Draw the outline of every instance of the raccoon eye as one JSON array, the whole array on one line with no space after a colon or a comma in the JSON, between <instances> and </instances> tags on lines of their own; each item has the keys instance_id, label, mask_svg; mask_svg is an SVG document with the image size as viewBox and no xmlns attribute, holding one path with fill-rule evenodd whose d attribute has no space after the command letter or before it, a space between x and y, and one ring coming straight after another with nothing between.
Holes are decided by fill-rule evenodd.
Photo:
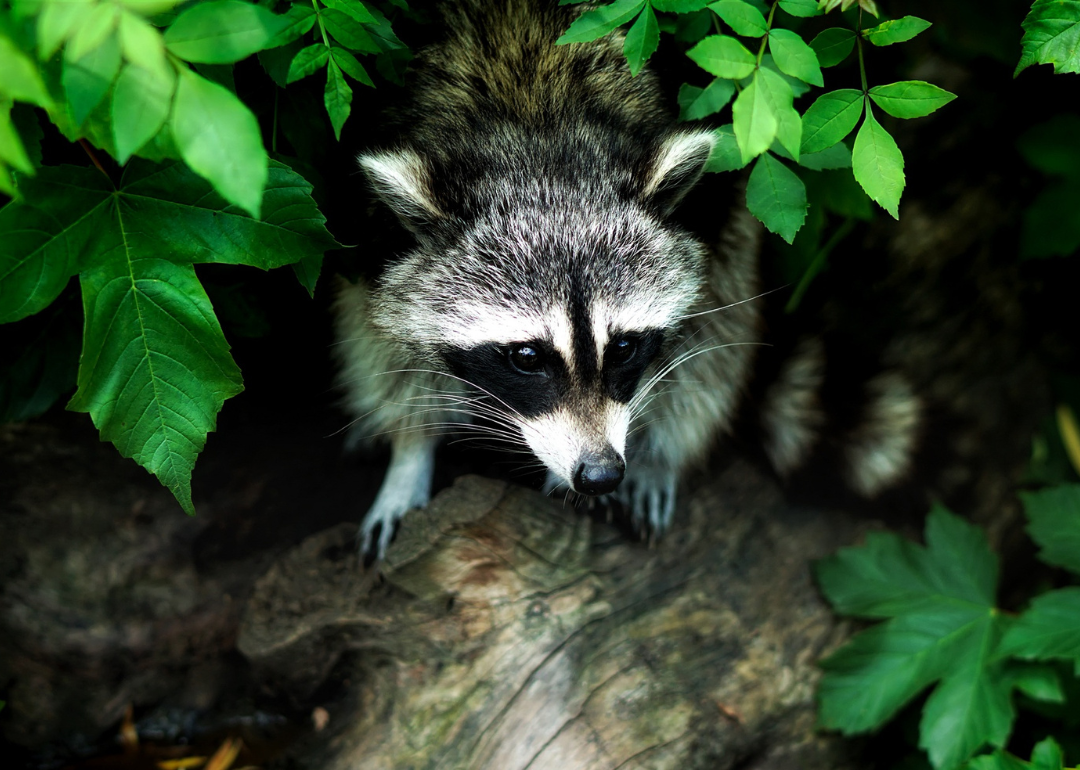
<instances>
[{"instance_id":1,"label":"raccoon eye","mask_svg":"<svg viewBox=\"0 0 1080 770\"><path fill-rule=\"evenodd\" d=\"M545 363L543 354L533 345L526 343L515 345L509 349L508 356L511 365L520 372L526 374L535 374L542 371Z\"/></svg>"},{"instance_id":2,"label":"raccoon eye","mask_svg":"<svg viewBox=\"0 0 1080 770\"><path fill-rule=\"evenodd\" d=\"M620 366L625 364L632 360L637 351L637 343L635 339L627 337L619 337L612 340L606 347L604 356L607 363L616 366Z\"/></svg>"}]
</instances>

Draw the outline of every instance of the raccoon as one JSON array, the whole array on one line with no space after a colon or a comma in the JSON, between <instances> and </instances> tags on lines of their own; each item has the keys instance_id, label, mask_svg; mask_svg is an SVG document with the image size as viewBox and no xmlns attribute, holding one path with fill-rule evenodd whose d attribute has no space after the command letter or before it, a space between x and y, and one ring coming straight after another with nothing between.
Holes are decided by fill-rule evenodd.
<instances>
[{"instance_id":1,"label":"raccoon","mask_svg":"<svg viewBox=\"0 0 1080 770\"><path fill-rule=\"evenodd\" d=\"M680 478L704 460L717 437L729 432L746 394L762 333L757 262L762 232L742 204L726 212L708 244L673 219L676 208L701 176L715 142L711 131L675 125L653 72L630 76L619 32L587 44L555 45L555 40L581 10L534 0L459 0L442 5L447 39L421 51L413 63L408 97L393 119L400 132L396 143L358 158L376 196L395 213L411 236L411 247L392 261L378 281L343 285L335 304L342 378L354 437L390 441L391 461L381 488L361 527L361 550L381 558L402 515L429 500L436 447L447 430L477 431L527 450L547 468L546 488L620 500L639 532L661 536L671 525ZM782 474L800 465L821 420L815 399L820 377L820 353L811 341L796 351L769 387L763 426L768 455ZM894 382L882 381L877 422L892 443L854 479L869 492L902 470L916 413ZM870 425L864 444L879 439Z\"/></svg>"}]
</instances>

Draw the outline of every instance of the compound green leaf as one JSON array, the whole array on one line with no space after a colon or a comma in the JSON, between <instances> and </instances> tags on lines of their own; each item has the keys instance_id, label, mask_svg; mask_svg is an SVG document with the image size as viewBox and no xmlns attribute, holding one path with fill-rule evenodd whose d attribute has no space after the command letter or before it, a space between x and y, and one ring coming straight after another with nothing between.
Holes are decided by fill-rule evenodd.
<instances>
[{"instance_id":1,"label":"compound green leaf","mask_svg":"<svg viewBox=\"0 0 1080 770\"><path fill-rule=\"evenodd\" d=\"M733 81L722 78L717 78L704 89L685 84L680 88L678 99L680 110L679 119L684 121L699 120L720 111L724 107L731 101L735 91L735 85Z\"/></svg>"},{"instance_id":2,"label":"compound green leaf","mask_svg":"<svg viewBox=\"0 0 1080 770\"><path fill-rule=\"evenodd\" d=\"M1065 659L1080 662L1080 587L1068 587L1046 593L1036 597L1029 608L1010 627L1001 643L999 654L1034 660Z\"/></svg>"},{"instance_id":3,"label":"compound green leaf","mask_svg":"<svg viewBox=\"0 0 1080 770\"><path fill-rule=\"evenodd\" d=\"M955 99L955 95L936 86L922 81L904 81L885 85L872 87L868 92L871 99L886 112L896 118L916 118L928 115Z\"/></svg>"},{"instance_id":4,"label":"compound green leaf","mask_svg":"<svg viewBox=\"0 0 1080 770\"><path fill-rule=\"evenodd\" d=\"M790 244L806 219L807 201L805 186L798 176L768 152L760 156L751 173L746 190L746 199L748 210L769 229Z\"/></svg>"},{"instance_id":5,"label":"compound green leaf","mask_svg":"<svg viewBox=\"0 0 1080 770\"><path fill-rule=\"evenodd\" d=\"M254 265L264 269L312 259L335 246L310 195L311 186L284 165L273 161L263 207L264 221L256 221L215 194L210 184L176 161L160 166L136 159L128 164L118 190L97 170L48 166L26 182L35 207L16 202L0 210L0 240L12 247L0 255L0 318L11 321L47 305L74 273L81 273L85 320L79 388L69 407L90 413L103 436L160 478L190 512L190 470L223 401L240 390L239 374L191 264L205 262Z\"/></svg>"},{"instance_id":6,"label":"compound green leaf","mask_svg":"<svg viewBox=\"0 0 1080 770\"><path fill-rule=\"evenodd\" d=\"M733 125L728 124L713 130L717 140L706 164L705 171L710 172L720 172L736 170L743 168L747 165L747 161L743 161L741 153L735 135Z\"/></svg>"},{"instance_id":7,"label":"compound green leaf","mask_svg":"<svg viewBox=\"0 0 1080 770\"><path fill-rule=\"evenodd\" d=\"M819 4L816 0L780 0L779 7L793 16L807 18L820 15Z\"/></svg>"},{"instance_id":8,"label":"compound green leaf","mask_svg":"<svg viewBox=\"0 0 1080 770\"><path fill-rule=\"evenodd\" d=\"M116 35L111 35L102 44L78 60L64 59L61 80L73 119L77 125L82 125L91 111L98 105L105 96L119 72L121 61L120 45Z\"/></svg>"},{"instance_id":9,"label":"compound green leaf","mask_svg":"<svg viewBox=\"0 0 1080 770\"><path fill-rule=\"evenodd\" d=\"M321 11L320 16L327 31L333 38L346 47L353 50L366 53L378 53L382 50L377 42L369 32L366 27L350 15L344 12L332 8Z\"/></svg>"},{"instance_id":10,"label":"compound green leaf","mask_svg":"<svg viewBox=\"0 0 1080 770\"><path fill-rule=\"evenodd\" d=\"M1027 532L1040 547L1039 558L1048 564L1065 568L1080 576L1080 484L1064 484L1034 492L1020 493L1029 521Z\"/></svg>"},{"instance_id":11,"label":"compound green leaf","mask_svg":"<svg viewBox=\"0 0 1080 770\"><path fill-rule=\"evenodd\" d=\"M165 45L171 53L187 61L211 64L223 64L236 62L263 49L289 22L258 5L238 0L212 0L189 7L183 11L169 27L164 36Z\"/></svg>"},{"instance_id":12,"label":"compound green leaf","mask_svg":"<svg viewBox=\"0 0 1080 770\"><path fill-rule=\"evenodd\" d=\"M1014 73L1014 77L1033 64L1052 64L1056 73L1080 73L1080 0L1035 0L1023 23L1024 35L1021 43L1022 56Z\"/></svg>"},{"instance_id":13,"label":"compound green leaf","mask_svg":"<svg viewBox=\"0 0 1080 770\"><path fill-rule=\"evenodd\" d=\"M716 76L737 80L748 76L755 71L756 57L733 37L722 35L713 35L705 38L687 52L688 56L703 69Z\"/></svg>"},{"instance_id":14,"label":"compound green leaf","mask_svg":"<svg viewBox=\"0 0 1080 770\"><path fill-rule=\"evenodd\" d=\"M855 32L845 28L829 28L818 34L809 44L816 54L821 67L831 67L842 63L853 51L855 43Z\"/></svg>"},{"instance_id":15,"label":"compound green leaf","mask_svg":"<svg viewBox=\"0 0 1080 770\"><path fill-rule=\"evenodd\" d=\"M797 33L781 28L775 28L769 32L769 49L776 64L782 72L816 86L823 86L823 79L815 52Z\"/></svg>"},{"instance_id":16,"label":"compound green leaf","mask_svg":"<svg viewBox=\"0 0 1080 770\"><path fill-rule=\"evenodd\" d=\"M823 94L814 102L802 117L803 125L801 151L808 154L819 152L832 146L844 139L856 126L863 112L864 99L862 92L855 89L843 89Z\"/></svg>"},{"instance_id":17,"label":"compound green leaf","mask_svg":"<svg viewBox=\"0 0 1080 770\"><path fill-rule=\"evenodd\" d=\"M1005 674L998 647L1005 623L993 605L998 565L981 531L937 506L928 516L925 548L890 533L873 535L863 547L846 549L815 566L822 591L842 612L889 620L860 633L822 664L826 671L820 690L821 724L850 734L876 729L924 689L939 682L924 706L920 727L920 745L928 751L933 766L942 769L957 767L984 745L1002 747L1015 717L1009 696L1014 683Z\"/></svg>"},{"instance_id":18,"label":"compound green leaf","mask_svg":"<svg viewBox=\"0 0 1080 770\"><path fill-rule=\"evenodd\" d=\"M345 80L341 70L336 61L330 59L327 69L327 80L324 92L324 102L334 130L336 139L340 140L340 132L351 111L352 90Z\"/></svg>"},{"instance_id":19,"label":"compound green leaf","mask_svg":"<svg viewBox=\"0 0 1080 770\"><path fill-rule=\"evenodd\" d=\"M170 125L175 143L185 162L198 174L209 180L221 195L257 217L267 176L267 158L256 119L244 104L229 90L185 68L180 70Z\"/></svg>"},{"instance_id":20,"label":"compound green leaf","mask_svg":"<svg viewBox=\"0 0 1080 770\"><path fill-rule=\"evenodd\" d=\"M37 65L8 38L0 34L0 72L4 73L0 81L0 95L16 101L27 102L48 108L53 105Z\"/></svg>"},{"instance_id":21,"label":"compound green leaf","mask_svg":"<svg viewBox=\"0 0 1080 770\"><path fill-rule=\"evenodd\" d=\"M771 104L770 108L777 120L777 140L785 148L795 161L799 161L802 132L802 124L801 117L792 105L794 96L788 82L783 75L763 66L760 71L761 86Z\"/></svg>"},{"instance_id":22,"label":"compound green leaf","mask_svg":"<svg viewBox=\"0 0 1080 770\"><path fill-rule=\"evenodd\" d=\"M898 220L898 206L905 184L903 156L891 135L878 123L868 107L864 122L856 137L853 149L853 172L856 179L870 197Z\"/></svg>"},{"instance_id":23,"label":"compound green leaf","mask_svg":"<svg viewBox=\"0 0 1080 770\"><path fill-rule=\"evenodd\" d=\"M855 180L850 170L827 170L812 174L808 174L804 180L808 188L808 197L812 207L816 204L829 211L835 212L843 217L856 220L869 221L874 217L873 203ZM802 159L813 157L813 155L803 155Z\"/></svg>"},{"instance_id":24,"label":"compound green leaf","mask_svg":"<svg viewBox=\"0 0 1080 770\"><path fill-rule=\"evenodd\" d=\"M1048 737L1036 745L1033 750L1031 759L1034 770L1063 770L1065 758L1062 748L1052 737Z\"/></svg>"},{"instance_id":25,"label":"compound green leaf","mask_svg":"<svg viewBox=\"0 0 1080 770\"><path fill-rule=\"evenodd\" d=\"M85 320L82 362L79 371L79 387L67 408L89 413L104 439L112 442L123 456L132 458L152 473L171 491L188 514L195 513L190 494L190 479L196 457L204 446L207 433L213 430L223 401L242 390L241 378L209 301L191 265L178 265L150 254L133 253L125 237L135 224L116 211L110 259L81 275Z\"/></svg>"},{"instance_id":26,"label":"compound green leaf","mask_svg":"<svg viewBox=\"0 0 1080 770\"><path fill-rule=\"evenodd\" d=\"M886 46L907 41L913 38L930 27L932 23L913 16L906 16L899 19L884 22L874 27L862 31L863 37L872 44L878 46Z\"/></svg>"},{"instance_id":27,"label":"compound green leaf","mask_svg":"<svg viewBox=\"0 0 1080 770\"><path fill-rule=\"evenodd\" d=\"M302 49L296 53L289 65L286 83L292 83L310 75L326 65L330 54L328 47L323 42L318 42Z\"/></svg>"},{"instance_id":28,"label":"compound green leaf","mask_svg":"<svg viewBox=\"0 0 1080 770\"><path fill-rule=\"evenodd\" d=\"M759 10L742 0L719 0L707 6L729 25L736 34L746 36L759 38L765 35L768 30L767 22Z\"/></svg>"},{"instance_id":29,"label":"compound green leaf","mask_svg":"<svg viewBox=\"0 0 1080 770\"><path fill-rule=\"evenodd\" d=\"M659 27L655 13L650 5L646 5L637 19L627 32L624 42L624 51L632 76L636 76L656 50L659 43Z\"/></svg>"},{"instance_id":30,"label":"compound green leaf","mask_svg":"<svg viewBox=\"0 0 1080 770\"><path fill-rule=\"evenodd\" d=\"M573 22L567 30L555 43L564 44L593 41L603 36L635 17L645 5L646 0L617 0L613 3L585 12Z\"/></svg>"},{"instance_id":31,"label":"compound green leaf","mask_svg":"<svg viewBox=\"0 0 1080 770\"><path fill-rule=\"evenodd\" d=\"M744 88L735 101L733 108L734 131L744 164L766 151L776 138L779 128L779 120L774 111L774 102L762 75L763 70L758 70L750 84Z\"/></svg>"},{"instance_id":32,"label":"compound green leaf","mask_svg":"<svg viewBox=\"0 0 1080 770\"><path fill-rule=\"evenodd\" d=\"M331 54L334 60L345 74L362 83L368 86L374 87L374 83L371 78L363 67L351 53L341 48L333 47L331 50Z\"/></svg>"},{"instance_id":33,"label":"compound green leaf","mask_svg":"<svg viewBox=\"0 0 1080 770\"><path fill-rule=\"evenodd\" d=\"M164 79L141 67L129 62L122 70L114 87L111 106L112 126L118 161L122 164L160 131L168 117L176 84L176 72L168 68Z\"/></svg>"}]
</instances>

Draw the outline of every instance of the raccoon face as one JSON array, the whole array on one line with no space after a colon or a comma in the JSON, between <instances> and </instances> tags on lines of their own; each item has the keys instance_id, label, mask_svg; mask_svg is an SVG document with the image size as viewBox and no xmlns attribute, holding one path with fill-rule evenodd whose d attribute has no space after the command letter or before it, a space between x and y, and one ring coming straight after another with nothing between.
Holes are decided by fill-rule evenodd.
<instances>
[{"instance_id":1,"label":"raccoon face","mask_svg":"<svg viewBox=\"0 0 1080 770\"><path fill-rule=\"evenodd\" d=\"M627 435L632 421L641 409L650 378L657 370L703 284L704 252L697 240L665 221L667 212L697 178L713 144L710 133L676 134L657 150L650 168L638 172L638 188L634 194L581 180L529 178L486 180L491 206L467 216L448 214L439 203L423 160L411 150L362 160L376 188L417 235L417 247L388 270L373 299L373 322L415 359L476 390L484 400L478 415L496 423L503 434L517 435L546 467L579 494L598 495L613 492L624 477Z\"/></svg>"}]
</instances>

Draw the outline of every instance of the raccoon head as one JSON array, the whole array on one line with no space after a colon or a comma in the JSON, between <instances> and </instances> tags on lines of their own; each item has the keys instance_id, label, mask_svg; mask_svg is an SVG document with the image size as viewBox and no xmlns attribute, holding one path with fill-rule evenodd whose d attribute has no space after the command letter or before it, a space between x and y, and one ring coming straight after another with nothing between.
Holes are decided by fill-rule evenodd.
<instances>
[{"instance_id":1,"label":"raccoon head","mask_svg":"<svg viewBox=\"0 0 1080 770\"><path fill-rule=\"evenodd\" d=\"M414 359L476 389L487 400L481 412L517 435L550 470L578 493L596 495L613 492L624 476L627 432L642 404L644 389L679 335L681 322L700 294L704 276L704 250L698 241L665 218L700 176L715 141L711 133L682 131L664 136L636 168L598 169L590 162L568 174L546 174L504 164L473 179L468 207L446 200L433 164L411 148L360 157L374 188L416 235L416 247L388 269L372 300L372 321Z\"/></svg>"}]
</instances>

